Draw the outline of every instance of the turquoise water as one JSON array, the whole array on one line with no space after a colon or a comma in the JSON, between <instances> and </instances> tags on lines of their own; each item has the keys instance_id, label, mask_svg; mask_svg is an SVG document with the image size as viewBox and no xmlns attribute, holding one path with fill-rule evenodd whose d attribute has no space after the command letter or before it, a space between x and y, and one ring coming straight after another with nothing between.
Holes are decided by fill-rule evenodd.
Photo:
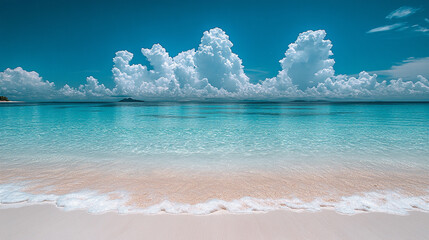
<instances>
[{"instance_id":1,"label":"turquoise water","mask_svg":"<svg viewBox=\"0 0 429 240\"><path fill-rule=\"evenodd\" d=\"M32 104L0 104L1 128L0 154L5 161L25 161L42 157L48 160L59 161L61 156L89 157L94 160L129 161L145 163L145 159L162 165L162 160L179 167L203 166L207 164L243 167L254 164L259 165L261 160L264 166L270 165L274 167L316 162L320 164L342 164L346 161L363 161L377 165L388 164L416 164L429 165L429 104L355 104L351 103L319 104L302 103L288 104L267 103L237 104L115 103L36 103Z\"/></svg>"},{"instance_id":2,"label":"turquoise water","mask_svg":"<svg viewBox=\"0 0 429 240\"><path fill-rule=\"evenodd\" d=\"M425 103L204 103L146 103L5 103L0 105L1 124L0 129L0 165L15 169L49 166L66 169L70 166L90 164L105 168L124 168L148 170L166 169L179 170L234 172L258 170L271 171L296 169L309 170L332 168L362 169L367 168L382 171L392 169L405 169L429 171L429 104ZM17 180L10 177L2 182L10 184ZM32 176L25 176L27 181Z\"/></svg>"}]
</instances>

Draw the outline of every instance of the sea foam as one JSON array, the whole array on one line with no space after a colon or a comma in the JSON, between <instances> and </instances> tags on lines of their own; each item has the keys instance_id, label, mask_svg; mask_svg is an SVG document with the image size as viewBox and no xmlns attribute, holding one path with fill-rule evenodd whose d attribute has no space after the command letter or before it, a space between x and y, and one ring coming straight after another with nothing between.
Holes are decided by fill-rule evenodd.
<instances>
[{"instance_id":1,"label":"sea foam","mask_svg":"<svg viewBox=\"0 0 429 240\"><path fill-rule=\"evenodd\" d=\"M24 191L24 186L12 184L0 184L0 207L11 206L18 204L21 206L29 204L46 203L53 203L58 207L62 208L67 211L74 210L84 209L91 213L100 213L112 211L123 212L129 212L123 209L128 199L127 194L123 192L113 192L106 194L101 194L96 191L86 190L62 195L48 194L33 194ZM115 195L115 198L112 198L111 195Z\"/></svg>"},{"instance_id":2,"label":"sea foam","mask_svg":"<svg viewBox=\"0 0 429 240\"><path fill-rule=\"evenodd\" d=\"M178 203L165 200L157 204L144 208L140 208L129 204L129 193L122 191L118 191L106 193L102 193L92 190L84 190L77 192L62 195L48 194L34 194L26 192L24 185L10 184L0 184L0 208L4 208L24 206L31 204L52 203L58 207L67 211L74 210L85 210L91 213L95 213L116 212L122 214L134 213L153 214L165 213L174 214L186 214L205 215L220 211L234 213L241 213L264 212L275 210L306 211L314 212L326 209L334 210L339 213L349 215L366 212L377 212L401 215L406 215L410 211L418 211L429 212L429 193L425 196L405 196L393 191L370 192L357 195L347 196L342 197L340 201L325 201L318 197L309 203L296 198L290 199L261 199L249 197L245 197L231 201L213 199L202 203L194 204Z\"/></svg>"}]
</instances>

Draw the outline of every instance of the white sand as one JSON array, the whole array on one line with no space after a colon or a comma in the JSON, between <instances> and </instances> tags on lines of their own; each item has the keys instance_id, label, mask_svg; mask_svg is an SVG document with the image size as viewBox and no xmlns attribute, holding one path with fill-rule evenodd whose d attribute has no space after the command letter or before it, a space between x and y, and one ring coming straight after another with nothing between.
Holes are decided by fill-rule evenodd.
<instances>
[{"instance_id":1,"label":"white sand","mask_svg":"<svg viewBox=\"0 0 429 240\"><path fill-rule=\"evenodd\" d=\"M407 216L403 216L375 213L358 214L351 216L341 215L329 210L315 213L298 213L287 211L278 211L266 213L246 214L216 214L204 216L178 215L169 215L165 214L148 216L140 214L120 215L113 213L98 215L92 215L82 211L66 212L51 205L37 205L19 208L5 209L0 209L0 239L5 240L17 239L22 240L31 239L56 240L77 239L81 240L90 239L123 239L127 240L140 239L261 239L365 239L429 239L429 213L413 212Z\"/></svg>"}]
</instances>

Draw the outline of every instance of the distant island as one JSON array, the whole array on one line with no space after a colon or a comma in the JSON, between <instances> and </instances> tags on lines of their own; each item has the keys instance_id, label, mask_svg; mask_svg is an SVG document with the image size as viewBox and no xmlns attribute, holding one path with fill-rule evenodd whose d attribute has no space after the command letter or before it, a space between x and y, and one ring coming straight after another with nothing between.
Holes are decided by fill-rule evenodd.
<instances>
[{"instance_id":1,"label":"distant island","mask_svg":"<svg viewBox=\"0 0 429 240\"><path fill-rule=\"evenodd\" d=\"M0 96L0 101L9 101L9 99L8 98L4 96Z\"/></svg>"},{"instance_id":2,"label":"distant island","mask_svg":"<svg viewBox=\"0 0 429 240\"><path fill-rule=\"evenodd\" d=\"M145 102L142 100L138 100L130 98L125 98L119 101L120 102Z\"/></svg>"}]
</instances>

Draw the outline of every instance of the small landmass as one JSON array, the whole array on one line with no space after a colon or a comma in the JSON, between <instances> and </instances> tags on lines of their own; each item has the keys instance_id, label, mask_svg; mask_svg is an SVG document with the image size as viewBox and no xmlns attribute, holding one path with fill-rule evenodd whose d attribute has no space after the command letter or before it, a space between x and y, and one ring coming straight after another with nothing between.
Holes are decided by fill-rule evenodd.
<instances>
[{"instance_id":1,"label":"small landmass","mask_svg":"<svg viewBox=\"0 0 429 240\"><path fill-rule=\"evenodd\" d=\"M9 99L5 96L0 96L0 101L9 101Z\"/></svg>"},{"instance_id":2,"label":"small landmass","mask_svg":"<svg viewBox=\"0 0 429 240\"><path fill-rule=\"evenodd\" d=\"M320 103L328 102L330 101L324 100L303 100L297 99L299 100L293 100L290 102L295 103L315 103L322 102Z\"/></svg>"},{"instance_id":3,"label":"small landmass","mask_svg":"<svg viewBox=\"0 0 429 240\"><path fill-rule=\"evenodd\" d=\"M138 100L130 98L125 98L119 101L120 102L145 102L142 100Z\"/></svg>"}]
</instances>

